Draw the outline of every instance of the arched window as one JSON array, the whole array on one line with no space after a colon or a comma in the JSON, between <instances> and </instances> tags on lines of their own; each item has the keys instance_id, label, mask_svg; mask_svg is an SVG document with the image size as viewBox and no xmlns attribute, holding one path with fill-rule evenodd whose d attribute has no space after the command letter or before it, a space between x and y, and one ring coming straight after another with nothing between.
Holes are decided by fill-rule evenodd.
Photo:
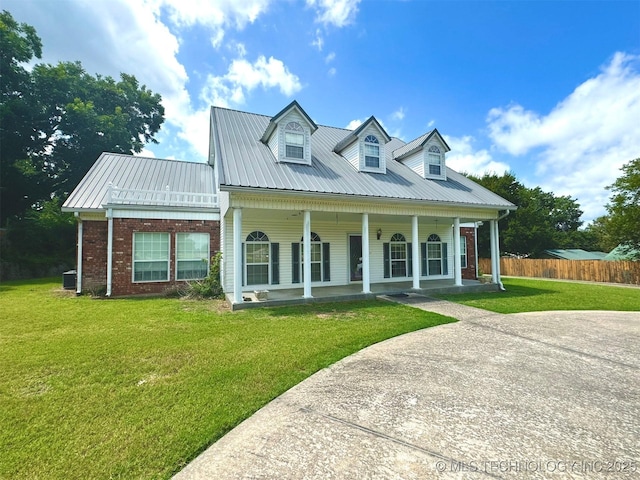
<instances>
[{"instance_id":1,"label":"arched window","mask_svg":"<svg viewBox=\"0 0 640 480\"><path fill-rule=\"evenodd\" d=\"M374 168L380 168L380 148L378 139L373 135L367 135L364 140L365 167Z\"/></svg>"},{"instance_id":2,"label":"arched window","mask_svg":"<svg viewBox=\"0 0 640 480\"><path fill-rule=\"evenodd\" d=\"M264 285L269 284L270 274L270 260L269 256L270 252L270 242L268 236L264 233L260 231L253 231L246 237L245 250L246 285Z\"/></svg>"},{"instance_id":3,"label":"arched window","mask_svg":"<svg viewBox=\"0 0 640 480\"><path fill-rule=\"evenodd\" d=\"M429 175L436 176L442 176L442 167L443 169L442 160L443 156L439 147L433 145L429 147L427 154L428 167Z\"/></svg>"},{"instance_id":4,"label":"arched window","mask_svg":"<svg viewBox=\"0 0 640 480\"><path fill-rule=\"evenodd\" d=\"M315 232L311 232L310 238L311 242L311 282L318 282L323 280L323 251L321 239ZM304 254L303 237L300 240L300 277L304 279Z\"/></svg>"},{"instance_id":5,"label":"arched window","mask_svg":"<svg viewBox=\"0 0 640 480\"><path fill-rule=\"evenodd\" d=\"M285 156L288 158L304 160L304 145L305 133L303 128L298 122L288 122L285 127Z\"/></svg>"},{"instance_id":6,"label":"arched window","mask_svg":"<svg viewBox=\"0 0 640 480\"><path fill-rule=\"evenodd\" d=\"M406 238L401 234L397 233L392 236L390 242L390 256L389 254L391 265L391 277L407 277L407 247Z\"/></svg>"},{"instance_id":7,"label":"arched window","mask_svg":"<svg viewBox=\"0 0 640 480\"><path fill-rule=\"evenodd\" d=\"M436 234L431 234L427 240L427 259L428 275L441 275L443 272L442 263L443 265L443 245L440 237Z\"/></svg>"}]
</instances>

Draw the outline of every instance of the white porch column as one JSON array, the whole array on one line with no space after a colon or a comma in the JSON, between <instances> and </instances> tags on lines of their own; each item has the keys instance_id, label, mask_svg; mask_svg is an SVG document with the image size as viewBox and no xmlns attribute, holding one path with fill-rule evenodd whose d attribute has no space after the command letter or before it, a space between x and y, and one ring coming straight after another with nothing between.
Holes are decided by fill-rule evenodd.
<instances>
[{"instance_id":1,"label":"white porch column","mask_svg":"<svg viewBox=\"0 0 640 480\"><path fill-rule=\"evenodd\" d=\"M242 209L235 207L233 210L233 303L243 303L242 290L242 272L243 268L242 255Z\"/></svg>"},{"instance_id":2,"label":"white porch column","mask_svg":"<svg viewBox=\"0 0 640 480\"><path fill-rule=\"evenodd\" d=\"M420 253L419 237L418 220L418 216L412 216L412 263L413 289L420 289Z\"/></svg>"},{"instance_id":3,"label":"white porch column","mask_svg":"<svg viewBox=\"0 0 640 480\"><path fill-rule=\"evenodd\" d=\"M363 280L363 294L371 293L370 286L370 270L369 247L369 229L368 214L363 212L362 219L362 266Z\"/></svg>"},{"instance_id":4,"label":"white porch column","mask_svg":"<svg viewBox=\"0 0 640 480\"><path fill-rule=\"evenodd\" d=\"M499 231L499 223L496 219L494 222L495 235L494 233L495 238L496 258L496 279L498 284L502 290L505 290L501 281L500 262L500 254Z\"/></svg>"},{"instance_id":5,"label":"white porch column","mask_svg":"<svg viewBox=\"0 0 640 480\"><path fill-rule=\"evenodd\" d=\"M76 272L77 278L76 293L81 295L82 291L82 264L83 254L82 250L83 246L83 221L80 219L78 219L77 248L77 265Z\"/></svg>"},{"instance_id":6,"label":"white porch column","mask_svg":"<svg viewBox=\"0 0 640 480\"><path fill-rule=\"evenodd\" d=\"M461 258L460 253L460 218L454 218L454 282L455 286L462 286Z\"/></svg>"},{"instance_id":7,"label":"white porch column","mask_svg":"<svg viewBox=\"0 0 640 480\"><path fill-rule=\"evenodd\" d=\"M491 261L492 283L498 283L499 253L497 250L496 227L496 221L491 219L490 224L490 239Z\"/></svg>"},{"instance_id":8,"label":"white porch column","mask_svg":"<svg viewBox=\"0 0 640 480\"><path fill-rule=\"evenodd\" d=\"M306 210L304 211L303 228L303 281L304 285L303 298L312 298L311 289L311 224L310 211Z\"/></svg>"},{"instance_id":9,"label":"white porch column","mask_svg":"<svg viewBox=\"0 0 640 480\"><path fill-rule=\"evenodd\" d=\"M113 250L113 214L112 209L108 209L106 214L108 221L108 227L107 250L107 277L106 296L110 298L112 291L112 272Z\"/></svg>"}]
</instances>

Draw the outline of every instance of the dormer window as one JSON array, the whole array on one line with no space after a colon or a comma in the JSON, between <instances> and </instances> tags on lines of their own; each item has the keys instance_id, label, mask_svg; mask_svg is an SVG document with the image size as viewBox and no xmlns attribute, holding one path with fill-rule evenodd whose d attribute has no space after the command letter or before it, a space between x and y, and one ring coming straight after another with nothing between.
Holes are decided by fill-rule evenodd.
<instances>
[{"instance_id":1,"label":"dormer window","mask_svg":"<svg viewBox=\"0 0 640 480\"><path fill-rule=\"evenodd\" d=\"M369 168L374 168L376 169L380 168L380 148L378 139L373 135L367 135L364 140L365 166Z\"/></svg>"},{"instance_id":2,"label":"dormer window","mask_svg":"<svg viewBox=\"0 0 640 480\"><path fill-rule=\"evenodd\" d=\"M303 128L298 122L288 122L285 127L285 153L286 157L292 159L301 160L305 159L304 152L305 137Z\"/></svg>"},{"instance_id":3,"label":"dormer window","mask_svg":"<svg viewBox=\"0 0 640 480\"><path fill-rule=\"evenodd\" d=\"M434 145L429 147L427 156L428 164L429 175L436 176L442 176L442 156L440 148Z\"/></svg>"}]
</instances>

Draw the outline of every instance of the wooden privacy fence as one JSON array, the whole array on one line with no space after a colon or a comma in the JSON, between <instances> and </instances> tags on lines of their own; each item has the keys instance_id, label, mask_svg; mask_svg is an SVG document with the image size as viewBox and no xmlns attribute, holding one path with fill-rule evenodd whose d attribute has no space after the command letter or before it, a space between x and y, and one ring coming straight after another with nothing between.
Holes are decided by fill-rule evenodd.
<instances>
[{"instance_id":1,"label":"wooden privacy fence","mask_svg":"<svg viewBox=\"0 0 640 480\"><path fill-rule=\"evenodd\" d=\"M640 261L618 261L584 260L535 259L500 258L500 275L539 278L548 278L629 284L640 284ZM491 260L486 258L479 258L479 269L486 274L491 273Z\"/></svg>"}]
</instances>

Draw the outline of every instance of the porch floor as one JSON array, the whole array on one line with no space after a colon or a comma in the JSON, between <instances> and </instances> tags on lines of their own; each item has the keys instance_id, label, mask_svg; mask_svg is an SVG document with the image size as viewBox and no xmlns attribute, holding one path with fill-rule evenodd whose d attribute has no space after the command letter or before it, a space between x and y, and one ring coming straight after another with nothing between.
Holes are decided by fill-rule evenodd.
<instances>
[{"instance_id":1,"label":"porch floor","mask_svg":"<svg viewBox=\"0 0 640 480\"><path fill-rule=\"evenodd\" d=\"M361 284L353 284L337 286L312 287L312 298L303 298L303 288L281 289L268 291L266 300L258 300L254 292L243 292L244 303L233 304L231 295L227 293L227 300L231 306L232 310L251 308L339 301L345 301L372 298L381 295L390 295L406 293L416 293L426 295L442 293L466 293L499 291L499 285L491 283L483 283L477 280L463 280L463 286L455 286L452 279L442 280L421 280L420 289L414 290L412 281L400 282L371 283L371 294L363 294Z\"/></svg>"}]
</instances>

